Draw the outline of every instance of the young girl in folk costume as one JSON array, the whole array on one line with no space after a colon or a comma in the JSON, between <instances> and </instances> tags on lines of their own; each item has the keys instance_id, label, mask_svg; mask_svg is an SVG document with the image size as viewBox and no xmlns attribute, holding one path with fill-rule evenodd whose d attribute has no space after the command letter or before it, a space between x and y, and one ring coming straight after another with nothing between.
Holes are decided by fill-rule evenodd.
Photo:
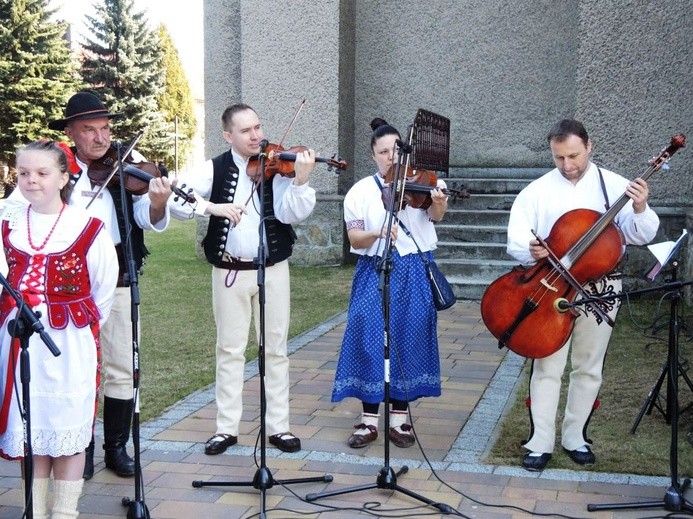
<instances>
[{"instance_id":1,"label":"young girl in folk costume","mask_svg":"<svg viewBox=\"0 0 693 519\"><path fill-rule=\"evenodd\" d=\"M51 518L58 519L78 517L77 504L83 484L84 451L91 438L97 400L99 328L109 314L117 281L118 267L115 249L100 220L89 217L83 210L67 205L71 189L68 166L75 163L68 146L40 140L20 148L17 153L18 187L25 200L8 201L0 220L5 257L8 268L7 279L33 310L41 313L41 323L62 354L54 358L37 333L31 336L29 345L31 381L30 387L31 441L33 452L33 510L35 519L46 519L49 475L53 472L55 497ZM7 292L3 291L0 301L0 385L0 455L7 459L20 459L24 454L23 426L18 395L22 394L19 361L19 339L11 337L6 324L16 317L16 302Z\"/></svg>"}]
</instances>

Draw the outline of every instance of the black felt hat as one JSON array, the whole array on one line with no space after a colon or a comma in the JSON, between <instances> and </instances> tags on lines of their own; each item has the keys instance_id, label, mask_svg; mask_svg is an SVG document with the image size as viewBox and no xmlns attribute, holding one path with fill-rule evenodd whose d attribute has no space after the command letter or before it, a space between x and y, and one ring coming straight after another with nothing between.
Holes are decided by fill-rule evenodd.
<instances>
[{"instance_id":1,"label":"black felt hat","mask_svg":"<svg viewBox=\"0 0 693 519\"><path fill-rule=\"evenodd\" d=\"M69 122L82 119L106 118L110 118L122 115L119 113L110 113L99 99L94 94L87 92L78 92L69 99L66 106L64 118L52 121L48 124L49 129L54 130L64 130L66 126Z\"/></svg>"}]
</instances>

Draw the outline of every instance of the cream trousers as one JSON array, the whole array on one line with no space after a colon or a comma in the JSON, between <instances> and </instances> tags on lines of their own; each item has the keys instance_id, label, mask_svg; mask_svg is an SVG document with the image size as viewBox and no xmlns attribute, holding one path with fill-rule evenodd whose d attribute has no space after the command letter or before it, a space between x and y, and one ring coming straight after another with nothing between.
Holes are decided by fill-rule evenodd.
<instances>
[{"instance_id":1,"label":"cream trousers","mask_svg":"<svg viewBox=\"0 0 693 519\"><path fill-rule=\"evenodd\" d=\"M524 447L534 452L550 453L554 451L556 428L555 424L562 378L570 350L571 368L565 414L562 426L561 443L566 450L574 450L587 443L584 431L601 387L603 364L612 329L606 322L599 323L592 313L586 315L582 314L575 320L573 332L564 346L555 353L547 357L533 360L532 374L530 382L530 410L534 429L531 437ZM612 280L615 292L621 292L621 280ZM608 314L615 319L619 306L617 302Z\"/></svg>"},{"instance_id":2,"label":"cream trousers","mask_svg":"<svg viewBox=\"0 0 693 519\"><path fill-rule=\"evenodd\" d=\"M240 271L227 270L214 267L212 273L213 308L217 331L216 358L216 376L217 434L229 434L237 436L242 413L242 394L244 378L245 355L252 316L258 338L260 331L258 272L254 270ZM290 279L288 261L283 261L265 269L265 352L266 418L267 435L272 435L289 431L289 360L287 354L287 344L290 310Z\"/></svg>"}]
</instances>

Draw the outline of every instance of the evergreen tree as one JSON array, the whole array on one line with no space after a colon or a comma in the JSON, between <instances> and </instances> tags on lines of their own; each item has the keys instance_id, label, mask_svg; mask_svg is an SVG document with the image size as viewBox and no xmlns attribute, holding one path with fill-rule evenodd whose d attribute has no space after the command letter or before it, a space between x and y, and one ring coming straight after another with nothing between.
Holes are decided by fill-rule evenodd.
<instances>
[{"instance_id":1,"label":"evergreen tree","mask_svg":"<svg viewBox=\"0 0 693 519\"><path fill-rule=\"evenodd\" d=\"M175 122L177 117L178 148L177 148L179 169L185 165L193 144L193 139L197 129L197 123L194 112L194 101L191 89L172 39L165 27L161 25L158 31L160 40L162 44L162 64L165 75L164 88L158 99L159 108L163 113L169 129L169 137L167 145L157 157L171 167L175 166L175 144L173 134L177 131Z\"/></svg>"},{"instance_id":2,"label":"evergreen tree","mask_svg":"<svg viewBox=\"0 0 693 519\"><path fill-rule=\"evenodd\" d=\"M49 19L55 12L48 8L48 0L0 0L0 107L0 160L13 166L16 146L42 137L58 138L63 134L48 130L47 123L63 116L63 109L68 97L79 87L75 61L71 57L68 41L64 38L67 28L66 24L53 22Z\"/></svg>"},{"instance_id":3,"label":"evergreen tree","mask_svg":"<svg viewBox=\"0 0 693 519\"><path fill-rule=\"evenodd\" d=\"M144 12L134 13L134 0L104 0L103 4L95 4L96 16L86 16L93 39L88 38L83 46L84 52L81 71L83 79L102 100L111 112L123 114L111 122L114 134L124 140L128 140L142 130L143 135L136 147L147 156L156 153L166 132L163 116L158 109L157 100L163 88L160 42L156 33L150 29Z\"/></svg>"}]
</instances>

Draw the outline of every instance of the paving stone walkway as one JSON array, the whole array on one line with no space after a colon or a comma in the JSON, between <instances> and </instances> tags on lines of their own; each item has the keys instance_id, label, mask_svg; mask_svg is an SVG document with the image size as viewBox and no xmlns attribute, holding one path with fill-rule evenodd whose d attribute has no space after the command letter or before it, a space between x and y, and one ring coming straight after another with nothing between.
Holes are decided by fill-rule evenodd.
<instances>
[{"instance_id":1,"label":"paving stone walkway","mask_svg":"<svg viewBox=\"0 0 693 519\"><path fill-rule=\"evenodd\" d=\"M500 350L480 319L478 302L461 302L439 315L439 337L443 386L442 397L417 401L412 407L414 425L422 448L401 449L391 444L389 465L395 472L406 465L409 471L396 478L401 487L454 510L449 516L400 492L376 488L305 502L306 495L363 485L377 486L379 470L385 465L383 437L362 450L349 449L345 442L360 415L359 403L352 399L336 404L330 402L332 383L346 318L344 313L291 341L291 430L302 439L303 450L290 455L268 447L265 466L277 483L263 493L252 486L260 459L255 447L259 428L259 381L256 362L247 363L243 396L245 407L238 445L219 456L205 456L202 445L215 432L214 388L205 388L180 401L160 417L144 424L141 429L144 499L152 518L256 518L264 507L267 518L440 517L467 517L492 519L533 517L533 513L597 519L663 517L668 513L663 507L650 510L587 512L587 504L661 501L670 485L670 479L588 471L550 470L535 475L517 467L485 465L484 454L491 445L504 408L511 399L523 366L523 358ZM118 478L103 467L101 453L97 453L96 475L86 484L80 504L81 519L103 519L127 516L128 509L121 504L121 497L134 497L134 480ZM23 496L20 489L19 464L2 461L0 465L0 519L22 517ZM283 485L279 483L292 478L318 477L332 475L333 481ZM243 486L192 486L192 481L229 482Z\"/></svg>"}]
</instances>

